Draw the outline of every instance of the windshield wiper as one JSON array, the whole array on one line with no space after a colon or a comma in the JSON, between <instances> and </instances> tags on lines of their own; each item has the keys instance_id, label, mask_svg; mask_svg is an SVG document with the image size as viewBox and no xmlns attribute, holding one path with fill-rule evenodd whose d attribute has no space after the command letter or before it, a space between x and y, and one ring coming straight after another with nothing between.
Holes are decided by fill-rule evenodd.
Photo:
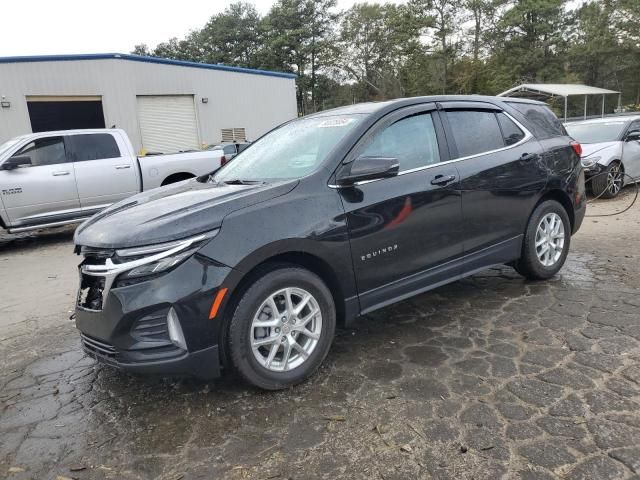
<instances>
[{"instance_id":1,"label":"windshield wiper","mask_svg":"<svg viewBox=\"0 0 640 480\"><path fill-rule=\"evenodd\" d=\"M230 185L248 185L263 184L267 182L256 180L232 179L233 180L228 180L221 182Z\"/></svg>"}]
</instances>

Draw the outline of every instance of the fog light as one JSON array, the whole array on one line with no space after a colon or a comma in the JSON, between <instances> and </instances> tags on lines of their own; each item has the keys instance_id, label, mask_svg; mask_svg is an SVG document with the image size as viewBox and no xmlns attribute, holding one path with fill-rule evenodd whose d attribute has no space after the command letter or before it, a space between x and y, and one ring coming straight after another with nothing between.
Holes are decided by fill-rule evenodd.
<instances>
[{"instance_id":1,"label":"fog light","mask_svg":"<svg viewBox=\"0 0 640 480\"><path fill-rule=\"evenodd\" d=\"M177 314L172 306L167 315L167 323L168 327L169 337L173 344L183 349L183 350L187 350L186 342L179 322Z\"/></svg>"}]
</instances>

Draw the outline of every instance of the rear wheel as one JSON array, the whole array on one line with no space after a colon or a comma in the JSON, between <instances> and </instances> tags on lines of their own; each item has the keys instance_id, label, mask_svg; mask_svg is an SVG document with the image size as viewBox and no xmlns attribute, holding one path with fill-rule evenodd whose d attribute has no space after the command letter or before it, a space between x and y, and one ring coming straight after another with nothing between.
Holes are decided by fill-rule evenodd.
<instances>
[{"instance_id":1,"label":"rear wheel","mask_svg":"<svg viewBox=\"0 0 640 480\"><path fill-rule=\"evenodd\" d=\"M183 181L194 177L195 176L189 173L178 173L168 176L161 184L161 186L163 186Z\"/></svg>"},{"instance_id":2,"label":"rear wheel","mask_svg":"<svg viewBox=\"0 0 640 480\"><path fill-rule=\"evenodd\" d=\"M591 181L591 188L593 193L596 197L605 198L607 199L616 197L619 193L624 183L624 171L620 162L614 160L602 173L595 175Z\"/></svg>"},{"instance_id":3,"label":"rear wheel","mask_svg":"<svg viewBox=\"0 0 640 480\"><path fill-rule=\"evenodd\" d=\"M530 279L537 280L543 280L553 277L563 266L569 250L571 235L571 226L567 213L561 204L553 200L549 200L540 204L534 211L529 221L524 238L521 258L516 262L515 267L520 274Z\"/></svg>"},{"instance_id":4,"label":"rear wheel","mask_svg":"<svg viewBox=\"0 0 640 480\"><path fill-rule=\"evenodd\" d=\"M330 292L320 278L307 270L297 267L285 267L270 272L260 278L245 291L238 303L230 323L228 335L229 354L234 368L244 380L257 387L269 390L283 389L303 381L314 373L327 355L334 335L336 319L334 302Z\"/></svg>"}]
</instances>

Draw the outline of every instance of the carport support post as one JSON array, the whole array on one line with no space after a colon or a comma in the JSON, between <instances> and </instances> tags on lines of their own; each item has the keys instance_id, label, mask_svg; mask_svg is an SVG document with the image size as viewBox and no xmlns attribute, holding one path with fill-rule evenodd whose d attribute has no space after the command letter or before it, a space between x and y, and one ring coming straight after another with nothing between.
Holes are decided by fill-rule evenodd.
<instances>
[{"instance_id":1,"label":"carport support post","mask_svg":"<svg viewBox=\"0 0 640 480\"><path fill-rule=\"evenodd\" d=\"M566 95L564 98L564 120L565 124L567 120L567 112L568 98Z\"/></svg>"},{"instance_id":2,"label":"carport support post","mask_svg":"<svg viewBox=\"0 0 640 480\"><path fill-rule=\"evenodd\" d=\"M587 117L587 95L585 95L584 104L584 118L586 121Z\"/></svg>"},{"instance_id":3,"label":"carport support post","mask_svg":"<svg viewBox=\"0 0 640 480\"><path fill-rule=\"evenodd\" d=\"M602 118L604 118L605 114L605 94L603 94L602 99Z\"/></svg>"}]
</instances>

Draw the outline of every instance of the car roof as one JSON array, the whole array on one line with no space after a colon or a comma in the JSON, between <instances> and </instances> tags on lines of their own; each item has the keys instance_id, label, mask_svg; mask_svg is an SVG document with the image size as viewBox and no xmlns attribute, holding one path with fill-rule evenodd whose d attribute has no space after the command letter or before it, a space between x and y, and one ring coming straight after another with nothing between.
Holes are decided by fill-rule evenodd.
<instances>
[{"instance_id":1,"label":"car roof","mask_svg":"<svg viewBox=\"0 0 640 480\"><path fill-rule=\"evenodd\" d=\"M619 115L615 116L610 116L602 118L602 117L599 118L575 121L565 123L565 125L572 125L595 124L599 124L615 122L631 122L636 120L640 120L640 115Z\"/></svg>"},{"instance_id":2,"label":"car roof","mask_svg":"<svg viewBox=\"0 0 640 480\"><path fill-rule=\"evenodd\" d=\"M62 136L66 135L87 134L104 133L108 133L121 132L121 129L113 128L96 128L92 129L72 129L66 130L46 131L23 135L26 136L38 135L41 136Z\"/></svg>"},{"instance_id":3,"label":"car roof","mask_svg":"<svg viewBox=\"0 0 640 480\"><path fill-rule=\"evenodd\" d=\"M527 99L511 97L505 97L474 95L432 95L428 96L411 97L377 102L369 102L350 105L327 110L306 116L304 118L328 116L338 115L361 114L371 114L385 110L391 110L398 108L426 103L453 101L487 102L493 104L497 103L500 104L505 102L510 103L520 103L546 105L545 103L539 101Z\"/></svg>"}]
</instances>

